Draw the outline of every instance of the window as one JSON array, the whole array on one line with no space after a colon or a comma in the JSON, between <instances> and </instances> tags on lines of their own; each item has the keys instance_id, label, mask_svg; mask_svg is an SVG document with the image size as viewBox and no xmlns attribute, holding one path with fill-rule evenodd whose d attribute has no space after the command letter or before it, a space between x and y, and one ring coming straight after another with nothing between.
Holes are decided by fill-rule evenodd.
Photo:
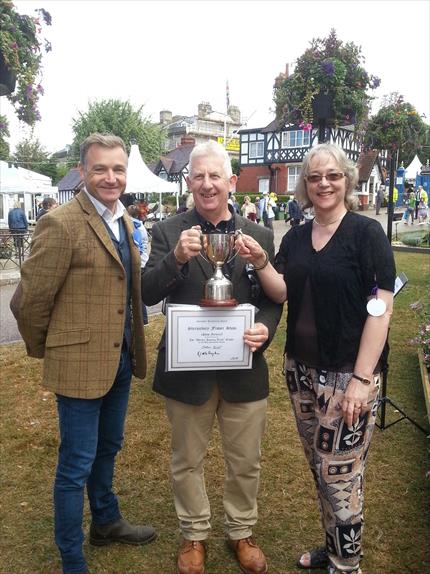
<instances>
[{"instance_id":1,"label":"window","mask_svg":"<svg viewBox=\"0 0 430 574\"><path fill-rule=\"evenodd\" d=\"M300 174L301 168L300 166L292 166L288 167L288 192L294 192L297 181Z\"/></svg>"},{"instance_id":2,"label":"window","mask_svg":"<svg viewBox=\"0 0 430 574\"><path fill-rule=\"evenodd\" d=\"M269 178L260 178L258 183L259 185L259 195L265 194L269 192Z\"/></svg>"},{"instance_id":3,"label":"window","mask_svg":"<svg viewBox=\"0 0 430 574\"><path fill-rule=\"evenodd\" d=\"M256 142L251 142L249 145L249 158L251 159L262 158L264 155L264 142L262 141L258 141Z\"/></svg>"},{"instance_id":4,"label":"window","mask_svg":"<svg viewBox=\"0 0 430 574\"><path fill-rule=\"evenodd\" d=\"M310 145L310 136L311 132L302 130L294 130L292 131L282 132L282 148L307 147Z\"/></svg>"}]
</instances>

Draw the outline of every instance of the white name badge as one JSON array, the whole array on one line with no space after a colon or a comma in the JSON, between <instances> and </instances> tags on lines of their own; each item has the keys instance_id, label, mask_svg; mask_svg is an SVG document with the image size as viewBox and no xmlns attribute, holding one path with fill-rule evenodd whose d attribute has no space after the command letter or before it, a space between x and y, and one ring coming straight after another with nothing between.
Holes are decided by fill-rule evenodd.
<instances>
[{"instance_id":1,"label":"white name badge","mask_svg":"<svg viewBox=\"0 0 430 574\"><path fill-rule=\"evenodd\" d=\"M367 306L367 310L369 315L374 316L376 317L381 316L385 313L386 309L386 304L383 299L381 299L373 298L368 301Z\"/></svg>"}]
</instances>

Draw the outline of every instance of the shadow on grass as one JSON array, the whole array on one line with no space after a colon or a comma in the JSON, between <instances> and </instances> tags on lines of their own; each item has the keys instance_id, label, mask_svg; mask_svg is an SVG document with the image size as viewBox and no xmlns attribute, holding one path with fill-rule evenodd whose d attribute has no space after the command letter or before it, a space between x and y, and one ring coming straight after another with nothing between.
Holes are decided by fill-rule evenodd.
<instances>
[{"instance_id":1,"label":"shadow on grass","mask_svg":"<svg viewBox=\"0 0 430 574\"><path fill-rule=\"evenodd\" d=\"M57 448L56 410L54 396L40 388L41 363L26 357L23 344L13 344L0 347L2 363L1 410L1 449L2 571L12 574L51 573L60 567L54 544L51 495ZM148 345L149 375L146 381L134 381L128 414L125 447L118 457L116 484L123 512L130 520L150 522L156 527L159 537L155 543L140 548L116 545L106 548L85 547L91 574L174 574L176 546L179 539L169 480L170 437L162 398L150 391L157 344L163 325L163 317L152 317L146 332ZM366 471L366 495L363 573L370 574L416 573L430 571L428 544L430 536L429 505L429 480L424 477L429 467L426 437L408 422L404 421L383 432L376 429ZM281 371L285 315L274 340L267 352L271 381L267 430L264 442L259 503L259 521L254 532L268 557L271 574L292 574L296 572L295 561L300 552L323 542L311 474L308 470L296 432ZM409 279L408 286L397 296L390 335L391 353L387 394L421 425L427 424L416 349L409 344L419 324L419 317L409 308L410 304L427 296L430 273L428 256L419 254L396 253L397 270L405 272ZM207 565L208 574L233 574L239 572L237 564L225 544L223 528L222 490L224 466L218 433L215 429L208 453L205 471L213 518ZM84 527L87 532L90 518L86 508ZM387 422L397 416L388 409Z\"/></svg>"}]
</instances>

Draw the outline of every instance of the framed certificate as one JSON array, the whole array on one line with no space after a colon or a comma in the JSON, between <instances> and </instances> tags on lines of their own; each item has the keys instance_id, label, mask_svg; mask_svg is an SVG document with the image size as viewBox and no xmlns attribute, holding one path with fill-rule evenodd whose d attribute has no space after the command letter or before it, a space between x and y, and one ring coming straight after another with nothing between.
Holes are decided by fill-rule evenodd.
<instances>
[{"instance_id":1,"label":"framed certificate","mask_svg":"<svg viewBox=\"0 0 430 574\"><path fill-rule=\"evenodd\" d=\"M228 308L201 307L194 305L182 305L168 304L166 311L167 322L166 327L167 344L166 361L166 371L251 369L252 365L252 353L243 340L244 331L252 326L254 322L255 309L253 305L246 304Z\"/></svg>"}]
</instances>

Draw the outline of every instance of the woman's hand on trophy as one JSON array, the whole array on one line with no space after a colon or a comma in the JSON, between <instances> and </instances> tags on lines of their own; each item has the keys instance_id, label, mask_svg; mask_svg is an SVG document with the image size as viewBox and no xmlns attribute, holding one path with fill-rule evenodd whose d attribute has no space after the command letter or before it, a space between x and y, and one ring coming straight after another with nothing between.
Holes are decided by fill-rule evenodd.
<instances>
[{"instance_id":1,"label":"woman's hand on trophy","mask_svg":"<svg viewBox=\"0 0 430 574\"><path fill-rule=\"evenodd\" d=\"M266 259L266 252L254 238L242 233L237 236L235 243L235 247L239 255L240 255L250 263L256 267L261 267L264 263Z\"/></svg>"},{"instance_id":2,"label":"woman's hand on trophy","mask_svg":"<svg viewBox=\"0 0 430 574\"><path fill-rule=\"evenodd\" d=\"M201 242L201 235L202 235L200 226L193 226L193 227L182 232L176 245L174 251L175 258L179 265L183 265L200 253L202 247Z\"/></svg>"},{"instance_id":3,"label":"woman's hand on trophy","mask_svg":"<svg viewBox=\"0 0 430 574\"><path fill-rule=\"evenodd\" d=\"M266 325L262 323L256 323L250 328L245 330L244 335L244 341L250 348L251 352L254 352L262 346L267 340L269 336L269 331Z\"/></svg>"}]
</instances>

